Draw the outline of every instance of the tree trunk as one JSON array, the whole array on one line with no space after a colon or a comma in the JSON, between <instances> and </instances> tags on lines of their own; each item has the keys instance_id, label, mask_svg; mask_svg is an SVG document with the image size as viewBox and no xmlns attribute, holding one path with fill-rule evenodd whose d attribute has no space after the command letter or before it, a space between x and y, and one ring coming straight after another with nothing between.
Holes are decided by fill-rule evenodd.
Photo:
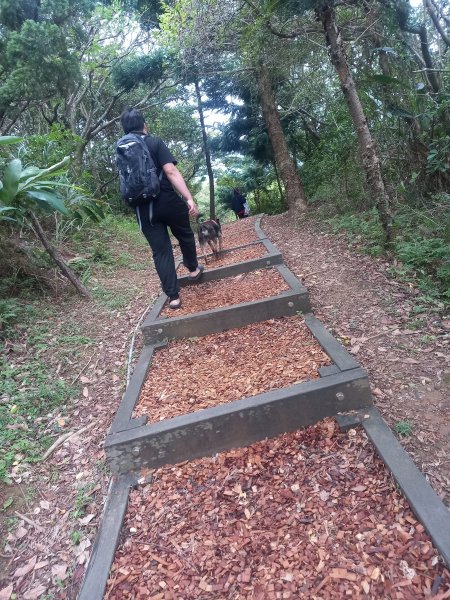
<instances>
[{"instance_id":1,"label":"tree trunk","mask_svg":"<svg viewBox=\"0 0 450 600\"><path fill-rule=\"evenodd\" d=\"M260 64L256 71L259 87L261 106L264 120L274 153L275 161L286 191L286 196L289 212L295 214L299 214L305 211L307 206L307 202L302 183L298 174L293 160L290 154L282 126L276 103L269 72L265 65Z\"/></svg>"},{"instance_id":2,"label":"tree trunk","mask_svg":"<svg viewBox=\"0 0 450 600\"><path fill-rule=\"evenodd\" d=\"M65 277L67 277L72 284L76 289L80 295L91 300L92 297L90 293L81 282L79 279L62 258L56 250L51 244L46 235L40 223L35 214L31 211L28 212L35 231L41 242L48 253L59 268Z\"/></svg>"},{"instance_id":3,"label":"tree trunk","mask_svg":"<svg viewBox=\"0 0 450 600\"><path fill-rule=\"evenodd\" d=\"M277 162L273 161L273 166L276 178L278 190L279 191L280 199L282 206L286 206L286 201L283 189L281 183L276 163Z\"/></svg>"},{"instance_id":4,"label":"tree trunk","mask_svg":"<svg viewBox=\"0 0 450 600\"><path fill-rule=\"evenodd\" d=\"M440 35L443 41L446 46L446 49L450 47L450 36L446 32L440 23L438 14L436 12L435 6L431 0L424 0L424 4L431 18L436 29Z\"/></svg>"},{"instance_id":5,"label":"tree trunk","mask_svg":"<svg viewBox=\"0 0 450 600\"><path fill-rule=\"evenodd\" d=\"M392 220L390 201L384 185L379 160L374 141L370 132L364 112L347 60L346 50L339 30L336 23L334 9L327 7L316 12L323 25L329 49L331 61L339 77L343 93L348 106L357 135L362 162L369 188L378 211L385 238L385 244L389 244L391 240Z\"/></svg>"},{"instance_id":6,"label":"tree trunk","mask_svg":"<svg viewBox=\"0 0 450 600\"><path fill-rule=\"evenodd\" d=\"M197 103L203 142L203 146L209 182L210 198L210 219L216 219L215 210L214 177L212 167L207 134L204 119L203 108L201 98L201 92L197 78L195 81L195 87L197 99Z\"/></svg>"}]
</instances>

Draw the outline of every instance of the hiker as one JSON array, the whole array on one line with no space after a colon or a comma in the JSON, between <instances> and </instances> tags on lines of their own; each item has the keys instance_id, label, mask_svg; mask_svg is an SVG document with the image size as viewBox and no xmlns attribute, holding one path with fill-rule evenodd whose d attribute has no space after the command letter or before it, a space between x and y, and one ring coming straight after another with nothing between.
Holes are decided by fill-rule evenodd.
<instances>
[{"instance_id":1,"label":"hiker","mask_svg":"<svg viewBox=\"0 0 450 600\"><path fill-rule=\"evenodd\" d=\"M241 219L249 216L249 207L245 197L241 192L239 188L234 188L233 192L232 205L232 209L235 214L237 219Z\"/></svg>"},{"instance_id":2,"label":"hiker","mask_svg":"<svg viewBox=\"0 0 450 600\"><path fill-rule=\"evenodd\" d=\"M140 199L135 209L136 216L140 229L150 245L156 270L160 279L163 290L169 299L169 308L176 309L181 307L181 302L172 246L168 231L168 226L179 243L185 267L189 270L189 280L196 281L201 277L204 267L198 264L194 234L190 225L189 216L195 217L200 213L183 178L176 166L177 161L162 140L149 134L143 115L138 109L126 108L121 115L121 123L125 134L137 134L143 139L148 148L159 178L159 193L148 201Z\"/></svg>"}]
</instances>

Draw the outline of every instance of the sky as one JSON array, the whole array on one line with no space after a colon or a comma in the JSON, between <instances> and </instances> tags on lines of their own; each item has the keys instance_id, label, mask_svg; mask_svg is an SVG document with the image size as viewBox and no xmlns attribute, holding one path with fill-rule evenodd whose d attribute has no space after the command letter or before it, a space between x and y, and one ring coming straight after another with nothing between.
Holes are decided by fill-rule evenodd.
<instances>
[{"instance_id":1,"label":"sky","mask_svg":"<svg viewBox=\"0 0 450 600\"><path fill-rule=\"evenodd\" d=\"M411 6L416 7L417 7L422 4L422 0L410 0L410 2Z\"/></svg>"}]
</instances>

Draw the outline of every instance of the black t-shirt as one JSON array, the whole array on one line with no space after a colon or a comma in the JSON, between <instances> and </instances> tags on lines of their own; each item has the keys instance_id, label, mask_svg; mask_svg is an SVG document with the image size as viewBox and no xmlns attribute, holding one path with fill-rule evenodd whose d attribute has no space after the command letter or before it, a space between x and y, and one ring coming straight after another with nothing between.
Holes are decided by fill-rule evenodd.
<instances>
[{"instance_id":1,"label":"black t-shirt","mask_svg":"<svg viewBox=\"0 0 450 600\"><path fill-rule=\"evenodd\" d=\"M246 201L246 198L241 194L234 192L234 194L232 200L232 210L236 213L240 212L244 210L244 205Z\"/></svg>"},{"instance_id":2,"label":"black t-shirt","mask_svg":"<svg viewBox=\"0 0 450 600\"><path fill-rule=\"evenodd\" d=\"M161 174L162 168L165 164L172 163L176 165L177 161L161 138L149 135L145 135L140 132L133 132L134 134L138 133L144 138L157 169L158 177ZM169 195L175 194L179 197L169 180L164 172L160 180L160 191L159 198L163 199Z\"/></svg>"}]
</instances>

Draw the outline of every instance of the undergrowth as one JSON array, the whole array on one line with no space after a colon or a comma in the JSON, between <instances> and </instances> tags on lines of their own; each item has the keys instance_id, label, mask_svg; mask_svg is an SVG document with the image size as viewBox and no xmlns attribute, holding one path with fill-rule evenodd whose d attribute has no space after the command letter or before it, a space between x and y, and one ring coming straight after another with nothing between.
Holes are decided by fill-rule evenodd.
<instances>
[{"instance_id":1,"label":"undergrowth","mask_svg":"<svg viewBox=\"0 0 450 600\"><path fill-rule=\"evenodd\" d=\"M450 307L450 195L441 193L434 203L414 208L404 205L398 207L393 221L394 240L392 246L392 253L396 261L390 269L391 274L409 283L414 284L431 303L437 303L443 307ZM384 251L382 244L382 231L376 210L357 213L338 215L324 220L333 233L344 233L350 246L373 256L382 256Z\"/></svg>"},{"instance_id":2,"label":"undergrowth","mask_svg":"<svg viewBox=\"0 0 450 600\"><path fill-rule=\"evenodd\" d=\"M47 448L51 445L57 432L58 426L51 413L56 409L60 415L74 394L76 390L51 372L45 363L37 359L32 359L22 364L15 365L0 357L0 481L8 481L8 472L14 466L22 462L31 463L38 461Z\"/></svg>"},{"instance_id":3,"label":"undergrowth","mask_svg":"<svg viewBox=\"0 0 450 600\"><path fill-rule=\"evenodd\" d=\"M62 431L61 419L65 417L72 400L79 391L79 384L75 387L58 374L59 369L75 364L84 347L93 345L96 341L85 334L78 323L65 322L62 313L65 303L55 298L53 292L44 283L36 285L38 280L33 276L32 281L22 270L22 265L17 265L20 277L14 272L14 264L10 264L10 275L0 279L0 482L8 482L12 471L39 460ZM60 242L64 251L73 257L72 266L85 282L97 301L110 311L120 309L138 292L131 285L122 290L108 289L100 283L98 275L108 278L117 268L134 268L133 249L145 243L133 219L122 217L108 217L100 227L87 226ZM69 299L74 292L67 286L62 293ZM47 275L43 269L43 283Z\"/></svg>"}]
</instances>

